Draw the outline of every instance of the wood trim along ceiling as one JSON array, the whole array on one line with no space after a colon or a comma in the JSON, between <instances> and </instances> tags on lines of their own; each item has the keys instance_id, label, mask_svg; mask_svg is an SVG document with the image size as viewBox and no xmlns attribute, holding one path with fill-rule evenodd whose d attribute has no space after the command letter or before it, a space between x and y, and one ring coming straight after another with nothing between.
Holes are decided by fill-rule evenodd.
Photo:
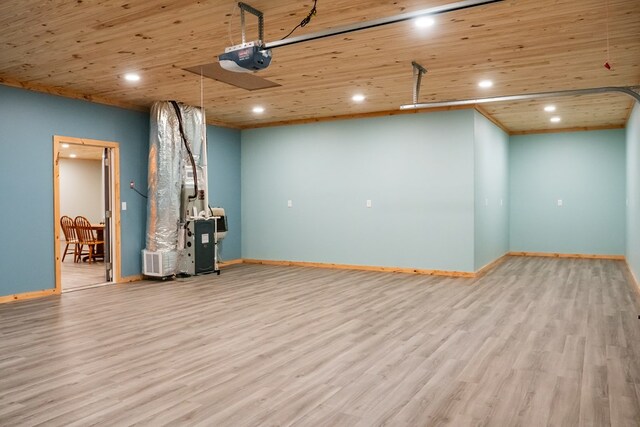
<instances>
[{"instance_id":1,"label":"wood trim along ceiling","mask_svg":"<svg viewBox=\"0 0 640 427\"><path fill-rule=\"evenodd\" d=\"M94 95L84 94L68 88L48 86L48 85L31 82L25 82L6 77L0 76L0 84L12 87L20 88L42 93L74 99L123 108L126 109L145 112L149 111L148 107Z\"/></svg>"},{"instance_id":2,"label":"wood trim along ceiling","mask_svg":"<svg viewBox=\"0 0 640 427\"><path fill-rule=\"evenodd\" d=\"M479 105L446 107L384 111L313 118L294 120L286 120L278 122L268 122L259 124L243 126L235 126L207 118L207 124L237 130L296 125L344 120L390 116L406 114L415 114L468 109L474 109L509 135L518 135L571 132L616 129L625 128L633 109L634 101L631 101L628 112L623 124L596 126L587 126L568 128L540 129L536 130L512 131L489 113L486 109ZM0 76L0 83L8 86L21 88L33 91L106 105L149 113L150 108L123 104L117 101L104 98L98 98L62 89L16 82L6 82Z\"/></svg>"},{"instance_id":3,"label":"wood trim along ceiling","mask_svg":"<svg viewBox=\"0 0 640 427\"><path fill-rule=\"evenodd\" d=\"M455 106L451 107L443 107L424 109L402 110L399 109L375 112L361 113L312 118L265 123L244 127L242 129L259 128L298 125L312 123L316 123L343 120L381 117L398 115L428 113L446 111L451 111L469 109L473 109L473 106Z\"/></svg>"},{"instance_id":4,"label":"wood trim along ceiling","mask_svg":"<svg viewBox=\"0 0 640 427\"><path fill-rule=\"evenodd\" d=\"M551 129L547 129L524 131L514 131L509 134L511 135L523 135L536 134L559 133L575 132L590 131L605 130L618 129L625 129L624 123L619 125L606 125L602 126L582 127L565 128Z\"/></svg>"},{"instance_id":5,"label":"wood trim along ceiling","mask_svg":"<svg viewBox=\"0 0 640 427\"><path fill-rule=\"evenodd\" d=\"M130 110L148 113L150 110L150 106L132 104L109 98L85 94L64 88L54 87L26 82L22 82L0 76L0 84L11 87L26 89L31 91L80 100L86 101L99 104L117 107ZM241 128L207 118L207 124L221 127L237 129Z\"/></svg>"}]
</instances>

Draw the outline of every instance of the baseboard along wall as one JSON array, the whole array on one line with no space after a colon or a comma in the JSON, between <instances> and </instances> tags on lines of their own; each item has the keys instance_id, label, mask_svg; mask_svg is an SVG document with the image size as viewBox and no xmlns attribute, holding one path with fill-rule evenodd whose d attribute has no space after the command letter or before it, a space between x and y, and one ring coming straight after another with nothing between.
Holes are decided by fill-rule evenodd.
<instances>
[{"instance_id":1,"label":"baseboard along wall","mask_svg":"<svg viewBox=\"0 0 640 427\"><path fill-rule=\"evenodd\" d=\"M508 255L513 256L538 257L547 257L566 258L589 259L619 260L625 260L625 255L611 255L589 254L575 254L557 253L535 252L509 252Z\"/></svg>"},{"instance_id":2,"label":"baseboard along wall","mask_svg":"<svg viewBox=\"0 0 640 427\"><path fill-rule=\"evenodd\" d=\"M466 278L478 278L506 260L508 256L529 257L544 257L590 259L619 260L626 262L626 258L622 255L573 254L530 252L509 252L474 272L469 272L392 267L355 265L311 262L249 259L237 259L220 262L220 269L233 265L242 264L253 264L283 266L292 266L366 271L387 272L451 277ZM0 304L15 301L44 297L58 294L55 289L49 289L5 296L0 296ZM140 274L120 278L119 284L137 282L143 280L144 276ZM630 278L640 297L640 283L627 263Z\"/></svg>"}]
</instances>

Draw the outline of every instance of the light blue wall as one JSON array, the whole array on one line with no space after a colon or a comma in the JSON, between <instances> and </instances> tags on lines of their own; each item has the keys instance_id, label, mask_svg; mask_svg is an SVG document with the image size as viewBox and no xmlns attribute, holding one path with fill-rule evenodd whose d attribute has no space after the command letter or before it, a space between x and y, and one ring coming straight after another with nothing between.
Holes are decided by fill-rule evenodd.
<instances>
[{"instance_id":1,"label":"light blue wall","mask_svg":"<svg viewBox=\"0 0 640 427\"><path fill-rule=\"evenodd\" d=\"M625 231L627 258L637 277L640 273L640 109L634 108L626 133L622 130L519 136L514 136L507 147L507 135L473 110L397 116L240 131L208 126L210 203L226 207L230 230L222 249L224 259L249 258L465 271L475 271L509 250L516 251L608 254L625 254ZM0 85L0 252L0 296L54 287L52 144L53 134L116 141L121 147L121 198L129 207L122 215L122 275L140 274L140 252L145 242L146 200L128 189L131 179L144 189L147 177L148 114L22 90ZM505 232L510 221L510 249ZM555 206L558 198L565 200L562 209ZM364 206L368 198L374 203L370 210ZM625 215L625 195L630 201ZM294 208L286 208L290 198Z\"/></svg>"},{"instance_id":2,"label":"light blue wall","mask_svg":"<svg viewBox=\"0 0 640 427\"><path fill-rule=\"evenodd\" d=\"M210 205L224 207L228 223L229 231L220 246L220 254L223 261L241 258L241 226L240 169L241 165L240 156L241 146L240 131L212 126L207 126L207 133L208 161L209 201Z\"/></svg>"},{"instance_id":3,"label":"light blue wall","mask_svg":"<svg viewBox=\"0 0 640 427\"><path fill-rule=\"evenodd\" d=\"M145 243L146 200L128 188L131 180L145 193L147 178L149 119L148 114L83 101L48 95L0 85L0 296L51 288L55 286L54 270L53 215L53 135L59 135L120 142L121 201L127 202L127 210L121 212L122 276L141 274L141 250ZM209 171L211 202L226 208L231 230L223 244L223 254L226 259L238 258L240 254L240 132L209 126Z\"/></svg>"},{"instance_id":4,"label":"light blue wall","mask_svg":"<svg viewBox=\"0 0 640 427\"><path fill-rule=\"evenodd\" d=\"M474 271L473 110L397 116L249 130L242 132L242 256L246 258L468 271ZM373 208L365 208L367 199L372 200ZM287 200L293 200L293 208L287 208Z\"/></svg>"},{"instance_id":5,"label":"light blue wall","mask_svg":"<svg viewBox=\"0 0 640 427\"><path fill-rule=\"evenodd\" d=\"M508 196L509 164L508 150L509 146L509 136L478 112L474 112L474 119L475 193L475 270L479 270L484 266L499 258L509 251L509 200Z\"/></svg>"},{"instance_id":6,"label":"light blue wall","mask_svg":"<svg viewBox=\"0 0 640 427\"><path fill-rule=\"evenodd\" d=\"M625 251L625 180L625 131L621 129L599 131L513 136L510 141L510 251L622 255ZM563 207L557 207L557 199L563 199Z\"/></svg>"},{"instance_id":7,"label":"light blue wall","mask_svg":"<svg viewBox=\"0 0 640 427\"><path fill-rule=\"evenodd\" d=\"M640 108L636 102L631 116L628 122L626 131L627 159L627 196L628 200L627 215L627 228L626 255L627 261L637 280L640 280Z\"/></svg>"},{"instance_id":8,"label":"light blue wall","mask_svg":"<svg viewBox=\"0 0 640 427\"><path fill-rule=\"evenodd\" d=\"M145 188L147 179L148 114L76 100L32 92L0 85L0 196L0 295L5 295L54 288L53 162L52 158L53 136L59 135L120 142L121 200L127 203L127 210L121 214L122 250L122 274L126 276L140 273L140 252L144 240L146 201L128 188L131 180L142 184L139 188Z\"/></svg>"}]
</instances>

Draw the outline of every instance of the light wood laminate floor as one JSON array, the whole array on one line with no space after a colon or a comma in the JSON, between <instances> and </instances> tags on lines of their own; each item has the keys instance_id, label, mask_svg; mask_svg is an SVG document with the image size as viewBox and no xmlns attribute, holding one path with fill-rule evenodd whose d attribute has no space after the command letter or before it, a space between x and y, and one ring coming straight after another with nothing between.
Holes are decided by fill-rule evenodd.
<instances>
[{"instance_id":1,"label":"light wood laminate floor","mask_svg":"<svg viewBox=\"0 0 640 427\"><path fill-rule=\"evenodd\" d=\"M478 280L355 271L236 264L224 269L221 276L205 276L170 282L144 282L91 289L43 299L0 305L0 426L176 425L232 426L257 425L345 426L349 425L556 426L638 426L640 418L640 325L637 295L627 279L625 263L616 261L512 257Z\"/></svg>"},{"instance_id":2,"label":"light wood laminate floor","mask_svg":"<svg viewBox=\"0 0 640 427\"><path fill-rule=\"evenodd\" d=\"M66 257L65 261L61 263L61 274L62 290L65 291L77 289L87 286L106 282L106 271L104 261L95 261L91 263L85 262L73 263L73 255Z\"/></svg>"}]
</instances>

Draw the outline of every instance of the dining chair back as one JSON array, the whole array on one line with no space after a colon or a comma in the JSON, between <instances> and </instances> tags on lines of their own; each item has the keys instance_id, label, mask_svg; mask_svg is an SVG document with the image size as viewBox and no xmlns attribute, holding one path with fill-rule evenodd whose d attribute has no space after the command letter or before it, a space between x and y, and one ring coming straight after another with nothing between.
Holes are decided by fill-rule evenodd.
<instances>
[{"instance_id":1,"label":"dining chair back","mask_svg":"<svg viewBox=\"0 0 640 427\"><path fill-rule=\"evenodd\" d=\"M67 253L70 253L70 249L69 246L73 244L74 262L76 262L78 257L79 242L74 224L74 220L70 217L65 215L60 218L60 223L65 239L66 244L62 259L63 263Z\"/></svg>"},{"instance_id":2,"label":"dining chair back","mask_svg":"<svg viewBox=\"0 0 640 427\"><path fill-rule=\"evenodd\" d=\"M105 243L101 240L98 240L96 236L93 231L92 225L85 217L81 216L77 216L74 220L74 222L81 250L84 245L87 245L89 249L89 262L91 263L96 252L96 245Z\"/></svg>"}]
</instances>

